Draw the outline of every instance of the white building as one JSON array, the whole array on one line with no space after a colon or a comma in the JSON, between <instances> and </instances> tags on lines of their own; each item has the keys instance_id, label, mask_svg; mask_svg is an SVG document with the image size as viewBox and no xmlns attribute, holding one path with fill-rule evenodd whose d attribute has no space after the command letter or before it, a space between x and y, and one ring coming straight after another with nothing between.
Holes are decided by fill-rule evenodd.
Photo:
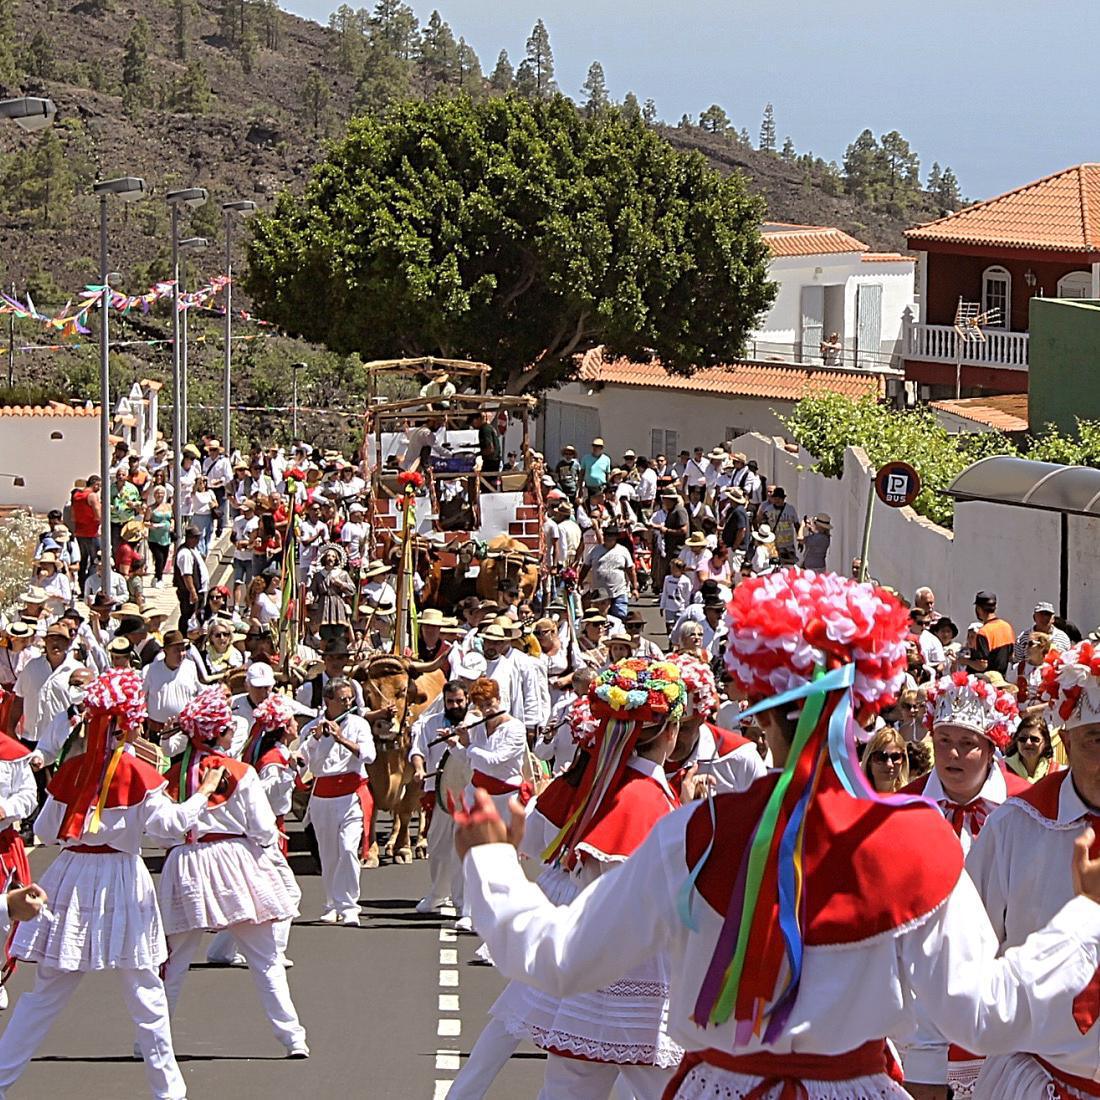
<instances>
[{"instance_id":1,"label":"white building","mask_svg":"<svg viewBox=\"0 0 1100 1100\"><path fill-rule=\"evenodd\" d=\"M872 369L899 368L904 315L907 308L915 318L915 257L870 251L866 245L841 230L830 227L765 222L761 231L773 255L768 274L779 286L777 298L747 346L748 357L758 360L780 359L793 362ZM835 334L842 349L822 355L822 344Z\"/></svg>"}]
</instances>

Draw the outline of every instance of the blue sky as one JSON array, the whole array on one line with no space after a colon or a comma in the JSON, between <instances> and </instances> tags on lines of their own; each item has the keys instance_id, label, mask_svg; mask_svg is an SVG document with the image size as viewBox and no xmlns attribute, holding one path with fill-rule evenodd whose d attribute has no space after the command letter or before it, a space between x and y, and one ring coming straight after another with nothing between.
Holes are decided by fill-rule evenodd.
<instances>
[{"instance_id":1,"label":"blue sky","mask_svg":"<svg viewBox=\"0 0 1100 1100\"><path fill-rule=\"evenodd\" d=\"M923 176L934 159L954 167L966 195L984 198L1075 163L1100 160L1100 129L1096 125L1100 72L1095 63L1095 47L1100 38L1100 4L1092 0L929 0L903 5L894 0L696 0L613 2L606 0L441 0L436 4L412 3L422 23L434 8L476 48L488 73L502 47L518 65L530 27L541 16L550 32L559 86L576 99L591 60L602 61L613 98L633 90L640 100L653 97L661 117L672 122L717 102L756 139L765 102L773 102L780 144L790 134L798 150L841 161L845 146L866 126L878 134L897 128L920 154ZM331 0L282 0L292 12L325 22L335 4Z\"/></svg>"}]
</instances>

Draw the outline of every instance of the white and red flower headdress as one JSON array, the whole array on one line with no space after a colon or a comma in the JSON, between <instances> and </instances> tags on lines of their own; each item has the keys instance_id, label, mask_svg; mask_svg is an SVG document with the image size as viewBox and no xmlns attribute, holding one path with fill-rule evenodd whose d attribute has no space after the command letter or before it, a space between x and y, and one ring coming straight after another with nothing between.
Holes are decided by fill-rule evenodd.
<instances>
[{"instance_id":1,"label":"white and red flower headdress","mask_svg":"<svg viewBox=\"0 0 1100 1100\"><path fill-rule=\"evenodd\" d=\"M893 705L906 670L907 611L895 597L881 588L832 574L790 568L767 575L745 579L736 587L727 609L728 639L725 658L729 671L752 703L811 683L818 668L827 669L850 663L854 666L853 698L860 718Z\"/></svg>"},{"instance_id":2,"label":"white and red flower headdress","mask_svg":"<svg viewBox=\"0 0 1100 1100\"><path fill-rule=\"evenodd\" d=\"M220 736L231 723L233 718L229 698L223 687L210 687L203 690L183 708L178 717L179 725L194 745L199 746L208 744Z\"/></svg>"},{"instance_id":3,"label":"white and red flower headdress","mask_svg":"<svg viewBox=\"0 0 1100 1100\"><path fill-rule=\"evenodd\" d=\"M1018 705L1015 698L1011 693L998 688L981 677L959 671L942 678L929 689L926 698L925 724L929 731L948 725L961 727L986 737L999 749L1003 750L1008 746L1020 720Z\"/></svg>"},{"instance_id":4,"label":"white and red flower headdress","mask_svg":"<svg viewBox=\"0 0 1100 1100\"><path fill-rule=\"evenodd\" d=\"M592 714L591 705L589 696L585 694L576 699L570 706L567 715L573 742L579 747L589 751L595 748L597 737L601 724L599 719Z\"/></svg>"},{"instance_id":5,"label":"white and red flower headdress","mask_svg":"<svg viewBox=\"0 0 1100 1100\"><path fill-rule=\"evenodd\" d=\"M252 724L248 742L242 754L242 759L254 766L258 763L260 747L264 736L271 731L291 729L296 720L294 707L289 697L283 694L273 693L258 704L253 711Z\"/></svg>"},{"instance_id":6,"label":"white and red flower headdress","mask_svg":"<svg viewBox=\"0 0 1100 1100\"><path fill-rule=\"evenodd\" d=\"M1063 652L1051 651L1040 668L1040 677L1037 695L1047 704L1051 723L1069 729L1088 724L1100 723L1100 648L1089 641L1085 641Z\"/></svg>"},{"instance_id":7,"label":"white and red flower headdress","mask_svg":"<svg viewBox=\"0 0 1100 1100\"><path fill-rule=\"evenodd\" d=\"M714 674L708 663L689 653L675 653L668 656L667 661L678 666L687 692L687 715L706 721L717 711L720 702Z\"/></svg>"}]
</instances>

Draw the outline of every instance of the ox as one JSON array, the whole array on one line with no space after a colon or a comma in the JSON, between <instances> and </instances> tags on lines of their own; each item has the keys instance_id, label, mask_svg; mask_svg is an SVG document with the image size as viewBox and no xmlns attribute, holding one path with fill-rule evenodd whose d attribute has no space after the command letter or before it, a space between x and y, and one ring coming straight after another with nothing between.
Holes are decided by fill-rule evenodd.
<instances>
[{"instance_id":1,"label":"ox","mask_svg":"<svg viewBox=\"0 0 1100 1100\"><path fill-rule=\"evenodd\" d=\"M505 580L514 582L519 589L521 602L531 600L538 589L539 577L539 556L537 552L528 549L522 542L507 535L498 535L487 543L487 554L481 565L477 580L477 595L483 599L495 599L500 586Z\"/></svg>"},{"instance_id":2,"label":"ox","mask_svg":"<svg viewBox=\"0 0 1100 1100\"><path fill-rule=\"evenodd\" d=\"M373 826L379 809L386 810L393 815L393 825L384 853L403 865L412 862L413 854L410 838L410 823L414 814L419 814L420 786L413 781L413 770L408 758L411 745L411 727L416 718L442 691L446 676L432 663L417 662L393 654L376 653L355 666L350 675L362 685L367 708L372 710L393 707L395 712L388 735L375 733L376 759L368 768L375 813L370 824L371 844L366 867L378 867L379 849ZM425 846L423 837L417 848Z\"/></svg>"}]
</instances>

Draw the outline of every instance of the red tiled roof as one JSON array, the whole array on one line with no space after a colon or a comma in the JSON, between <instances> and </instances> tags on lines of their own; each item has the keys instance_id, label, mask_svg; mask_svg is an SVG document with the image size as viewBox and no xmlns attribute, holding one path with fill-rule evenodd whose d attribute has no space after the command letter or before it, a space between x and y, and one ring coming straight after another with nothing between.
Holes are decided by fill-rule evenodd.
<instances>
[{"instance_id":1,"label":"red tiled roof","mask_svg":"<svg viewBox=\"0 0 1100 1100\"><path fill-rule=\"evenodd\" d=\"M780 257L857 252L865 252L868 246L841 230L833 227L800 225L785 223L763 223L762 235L773 256Z\"/></svg>"},{"instance_id":2,"label":"red tiled roof","mask_svg":"<svg viewBox=\"0 0 1100 1100\"><path fill-rule=\"evenodd\" d=\"M877 374L784 364L737 363L699 370L689 377L668 374L658 361L638 363L623 359L605 362L601 348L595 348L583 357L579 378L584 381L740 397L752 397L776 400L797 400L814 393L831 392L855 398L880 395L883 391L882 375Z\"/></svg>"},{"instance_id":3,"label":"red tiled roof","mask_svg":"<svg viewBox=\"0 0 1100 1100\"><path fill-rule=\"evenodd\" d=\"M1006 433L1028 431L1028 394L1009 394L953 400L936 401L931 403L932 408L969 420Z\"/></svg>"},{"instance_id":4,"label":"red tiled roof","mask_svg":"<svg viewBox=\"0 0 1100 1100\"><path fill-rule=\"evenodd\" d=\"M0 416L31 417L85 417L98 415L98 407L88 406L72 406L59 402L53 401L46 405L22 405L0 406Z\"/></svg>"},{"instance_id":5,"label":"red tiled roof","mask_svg":"<svg viewBox=\"0 0 1100 1100\"><path fill-rule=\"evenodd\" d=\"M1100 252L1100 164L1085 163L1063 170L1004 194L973 205L922 226L907 231L906 236L911 247L920 247L921 242L945 242L987 246L1001 246L1058 251Z\"/></svg>"},{"instance_id":6,"label":"red tiled roof","mask_svg":"<svg viewBox=\"0 0 1100 1100\"><path fill-rule=\"evenodd\" d=\"M878 252L865 253L861 258L861 262L868 263L906 262L915 263L916 257L912 255L898 253Z\"/></svg>"}]
</instances>

